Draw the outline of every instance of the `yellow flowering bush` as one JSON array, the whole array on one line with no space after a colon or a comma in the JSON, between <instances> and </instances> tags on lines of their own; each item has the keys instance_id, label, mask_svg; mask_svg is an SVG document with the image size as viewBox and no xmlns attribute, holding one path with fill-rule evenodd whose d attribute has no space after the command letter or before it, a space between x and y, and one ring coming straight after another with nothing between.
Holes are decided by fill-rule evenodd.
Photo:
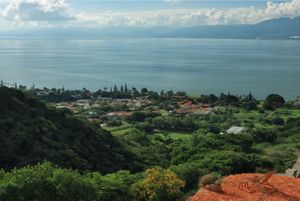
<instances>
[{"instance_id":1,"label":"yellow flowering bush","mask_svg":"<svg viewBox=\"0 0 300 201\"><path fill-rule=\"evenodd\" d=\"M134 189L136 200L141 201L170 201L175 200L176 196L178 199L178 197L181 193L180 189L184 187L185 183L185 182L180 179L175 173L169 170L165 170L159 167L157 167L146 170L145 174L145 178L134 185Z\"/></svg>"}]
</instances>

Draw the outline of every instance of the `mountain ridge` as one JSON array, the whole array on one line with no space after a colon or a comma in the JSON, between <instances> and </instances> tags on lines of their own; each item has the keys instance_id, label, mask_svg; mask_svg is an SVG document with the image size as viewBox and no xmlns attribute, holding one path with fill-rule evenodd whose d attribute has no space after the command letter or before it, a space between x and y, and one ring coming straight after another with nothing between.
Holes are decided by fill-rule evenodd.
<instances>
[{"instance_id":1,"label":"mountain ridge","mask_svg":"<svg viewBox=\"0 0 300 201\"><path fill-rule=\"evenodd\" d=\"M294 36L300 36L300 16L293 18L288 18L286 17L267 20L256 24L229 25L218 25L212 26L210 25L194 27L179 29L164 35L166 37L179 37L202 38L212 38L235 39L233 38L242 39L290 39Z\"/></svg>"},{"instance_id":2,"label":"mountain ridge","mask_svg":"<svg viewBox=\"0 0 300 201\"><path fill-rule=\"evenodd\" d=\"M256 24L223 25L207 25L181 28L175 27L131 27L117 26L102 28L92 28L80 29L75 27L71 27L58 29L29 30L9 31L5 32L5 31L0 32L0 37L55 37L59 38L70 37L80 38L85 37L97 38L101 37L106 38L130 37L135 38L135 37L144 38L200 38L223 39L300 39L300 16L292 18L285 17L266 20Z\"/></svg>"}]
</instances>

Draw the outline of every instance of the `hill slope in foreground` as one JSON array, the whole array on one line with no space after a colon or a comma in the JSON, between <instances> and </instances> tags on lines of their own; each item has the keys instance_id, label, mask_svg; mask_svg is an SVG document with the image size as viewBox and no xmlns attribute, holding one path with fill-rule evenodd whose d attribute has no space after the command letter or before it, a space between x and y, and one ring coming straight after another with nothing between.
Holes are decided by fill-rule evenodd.
<instances>
[{"instance_id":1,"label":"hill slope in foreground","mask_svg":"<svg viewBox=\"0 0 300 201\"><path fill-rule=\"evenodd\" d=\"M61 167L68 167L81 170L90 170L99 171L103 173L113 172L122 169L127 169L131 170L135 168L133 161L134 155L127 151L109 132L94 128L90 125L74 117L70 112L57 110L46 106L43 102L25 95L19 91L2 87L0 90L0 168L9 169L34 164L47 160Z\"/></svg>"},{"instance_id":2,"label":"hill slope in foreground","mask_svg":"<svg viewBox=\"0 0 300 201\"><path fill-rule=\"evenodd\" d=\"M252 184L249 182L251 178L260 177L264 176L260 174L240 174L236 175L232 175L227 177L222 180L221 185L223 192L219 193L208 190L201 188L196 195L191 198L190 201L252 201L300 201L300 179L295 178L286 176L273 175L267 182L271 185L265 187L270 189L263 190L263 186L261 190L256 189L254 193L245 188L241 189L239 188L241 183L246 182L250 185Z\"/></svg>"}]
</instances>

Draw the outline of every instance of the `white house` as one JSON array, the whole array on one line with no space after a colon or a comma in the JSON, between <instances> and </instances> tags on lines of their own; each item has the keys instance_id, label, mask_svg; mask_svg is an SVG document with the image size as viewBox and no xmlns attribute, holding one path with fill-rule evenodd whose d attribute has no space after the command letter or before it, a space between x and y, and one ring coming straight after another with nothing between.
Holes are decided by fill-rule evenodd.
<instances>
[{"instance_id":1,"label":"white house","mask_svg":"<svg viewBox=\"0 0 300 201\"><path fill-rule=\"evenodd\" d=\"M247 129L244 127L233 126L231 127L227 130L228 135L229 134L239 134L245 131Z\"/></svg>"}]
</instances>

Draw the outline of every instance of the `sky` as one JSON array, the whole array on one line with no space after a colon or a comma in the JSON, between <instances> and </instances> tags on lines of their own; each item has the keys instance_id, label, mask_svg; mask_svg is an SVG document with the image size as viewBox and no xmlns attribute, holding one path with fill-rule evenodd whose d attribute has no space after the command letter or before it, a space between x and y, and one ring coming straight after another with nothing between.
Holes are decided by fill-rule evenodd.
<instances>
[{"instance_id":1,"label":"sky","mask_svg":"<svg viewBox=\"0 0 300 201\"><path fill-rule=\"evenodd\" d=\"M280 0L276 1L256 0L249 1L243 0L225 0L221 1L217 0L123 0L0 0L0 32L4 30L33 29L48 29L64 27L89 28L100 28L120 26L137 27L159 27L163 26L178 27L188 27L205 25L234 24L251 24L260 22L269 19L283 17L295 17L300 15L300 0Z\"/></svg>"}]
</instances>

